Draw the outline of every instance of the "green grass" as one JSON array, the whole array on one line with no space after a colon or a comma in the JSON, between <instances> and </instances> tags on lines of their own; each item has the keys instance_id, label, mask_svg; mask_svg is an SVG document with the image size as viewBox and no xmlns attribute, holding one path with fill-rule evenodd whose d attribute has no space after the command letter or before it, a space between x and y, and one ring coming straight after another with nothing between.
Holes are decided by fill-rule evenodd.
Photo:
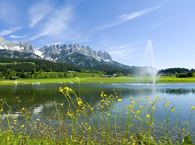
<instances>
[{"instance_id":1,"label":"green grass","mask_svg":"<svg viewBox=\"0 0 195 145\"><path fill-rule=\"evenodd\" d=\"M65 74L68 76L66 77L80 77L78 78L89 77L100 76L100 75L93 73L85 73L73 72L69 72ZM41 72L40 75L41 73L44 77L45 74L45 76L49 76L57 74L64 74L64 72Z\"/></svg>"},{"instance_id":2,"label":"green grass","mask_svg":"<svg viewBox=\"0 0 195 145\"><path fill-rule=\"evenodd\" d=\"M161 77L159 81L161 83L195 83L195 77L183 78L179 78L170 76L168 77Z\"/></svg>"},{"instance_id":3,"label":"green grass","mask_svg":"<svg viewBox=\"0 0 195 145\"><path fill-rule=\"evenodd\" d=\"M26 79L10 80L2 80L0 81L0 85L13 85L17 83L22 84L30 84L34 83L39 82L42 84L61 83L79 83L77 82L84 83L119 83L130 82L134 82L131 80L135 79L133 78L128 77L130 78L123 77L117 78L109 78L93 77L84 77L82 78L54 78L38 79Z\"/></svg>"},{"instance_id":4,"label":"green grass","mask_svg":"<svg viewBox=\"0 0 195 145\"><path fill-rule=\"evenodd\" d=\"M35 65L35 63L33 62L18 62L8 63L4 63L0 62L0 65L10 65L23 64L30 64Z\"/></svg>"},{"instance_id":5,"label":"green grass","mask_svg":"<svg viewBox=\"0 0 195 145\"><path fill-rule=\"evenodd\" d=\"M73 82L74 83L78 83L80 80L80 83L119 83L146 83L151 82L151 79L148 77L114 77L106 78L98 76L91 76L95 74L89 73L91 74L85 73L80 73L82 74L77 74L78 77L74 78L75 77L65 78L54 78L36 79L27 79L9 80L2 80L0 81L0 85L13 85L17 83L18 84L29 84L36 83L38 82L42 84L61 83L69 83ZM159 83L195 83L195 77L189 78L185 78L167 77L162 77L156 82Z\"/></svg>"},{"instance_id":6,"label":"green grass","mask_svg":"<svg viewBox=\"0 0 195 145\"><path fill-rule=\"evenodd\" d=\"M11 65L15 63L1 63L0 61L0 65Z\"/></svg>"}]
</instances>

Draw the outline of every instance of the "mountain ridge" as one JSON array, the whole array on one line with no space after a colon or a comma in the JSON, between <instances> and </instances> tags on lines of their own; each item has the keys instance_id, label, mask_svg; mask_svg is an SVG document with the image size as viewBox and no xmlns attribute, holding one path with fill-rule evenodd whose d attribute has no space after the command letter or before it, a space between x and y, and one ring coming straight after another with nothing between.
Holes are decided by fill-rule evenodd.
<instances>
[{"instance_id":1,"label":"mountain ridge","mask_svg":"<svg viewBox=\"0 0 195 145\"><path fill-rule=\"evenodd\" d=\"M8 50L12 51L25 52L34 53L34 51L32 45L28 43L22 42L24 43L20 42L18 43L9 41L5 39L2 37L0 37L0 50Z\"/></svg>"},{"instance_id":2,"label":"mountain ridge","mask_svg":"<svg viewBox=\"0 0 195 145\"><path fill-rule=\"evenodd\" d=\"M94 58L95 59L101 61L112 61L112 58L108 52L104 51L105 52L100 51L96 51L92 50L93 49L88 46L86 46L78 44L68 44L70 45L64 44L51 44L53 45L48 45L43 47L39 49L42 53L45 58L50 57L55 60L55 55L59 55L61 54L65 56L66 58L69 55L76 53L79 53L85 56Z\"/></svg>"},{"instance_id":3,"label":"mountain ridge","mask_svg":"<svg viewBox=\"0 0 195 145\"><path fill-rule=\"evenodd\" d=\"M0 37L0 57L13 58L28 58L43 59L56 62L65 63L84 69L99 69L96 67L99 67L103 65L116 65L117 67L126 66L117 62L113 61L111 56L108 52L104 51L96 51L91 48L91 47L78 44L53 44L44 46L38 49L34 49L31 44L27 43L23 43L19 42L20 43L12 42L6 40L2 37Z\"/></svg>"},{"instance_id":4,"label":"mountain ridge","mask_svg":"<svg viewBox=\"0 0 195 145\"><path fill-rule=\"evenodd\" d=\"M8 41L2 38L0 40L0 47L1 45L0 54L0 58L21 59L36 59L43 60L48 60L57 64L66 64L66 66L71 66L76 69L74 70L84 71L88 71L93 72L100 71L104 72L108 74L118 74L123 73L121 74L127 75L131 74L132 75L137 74L144 75L139 72L144 72L150 68L146 67L142 67L130 66L122 64L113 60L111 56L108 52L96 51L92 50L89 46L85 46L77 44L55 44L44 46L38 49L34 49L31 44L27 43L16 43ZM148 72L144 73L147 74Z\"/></svg>"}]
</instances>

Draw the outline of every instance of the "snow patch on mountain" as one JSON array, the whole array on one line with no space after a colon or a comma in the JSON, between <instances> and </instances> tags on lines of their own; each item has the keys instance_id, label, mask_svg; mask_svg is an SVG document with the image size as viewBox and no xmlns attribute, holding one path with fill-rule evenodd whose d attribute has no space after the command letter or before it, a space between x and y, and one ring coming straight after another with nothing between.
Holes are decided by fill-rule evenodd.
<instances>
[{"instance_id":1,"label":"snow patch on mountain","mask_svg":"<svg viewBox=\"0 0 195 145\"><path fill-rule=\"evenodd\" d=\"M18 43L11 42L7 40L6 40L2 37L0 37L0 49L10 50L11 51L26 52L33 53L33 49L31 44L25 43L20 43L22 42Z\"/></svg>"},{"instance_id":2,"label":"snow patch on mountain","mask_svg":"<svg viewBox=\"0 0 195 145\"><path fill-rule=\"evenodd\" d=\"M44 57L42 52L39 50L34 50L34 53L42 58Z\"/></svg>"}]
</instances>

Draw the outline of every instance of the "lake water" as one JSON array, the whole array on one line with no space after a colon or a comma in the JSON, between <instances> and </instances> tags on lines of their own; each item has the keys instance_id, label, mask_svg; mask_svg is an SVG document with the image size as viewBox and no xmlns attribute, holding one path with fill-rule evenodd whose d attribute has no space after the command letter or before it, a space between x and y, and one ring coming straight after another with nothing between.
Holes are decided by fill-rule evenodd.
<instances>
[{"instance_id":1,"label":"lake water","mask_svg":"<svg viewBox=\"0 0 195 145\"><path fill-rule=\"evenodd\" d=\"M124 111L120 111L130 104L131 101L130 96L139 103L143 105L147 100L146 96L150 96L152 97L159 96L166 99L164 102L170 101L172 106L176 108L175 112L170 119L174 122L176 119L181 121L189 119L191 106L195 106L195 84L158 84L155 88L149 84L134 84L123 83L119 84L80 84L80 92L78 84L67 84L68 86L73 87L78 94L83 98L93 106L97 104L100 99L100 93L103 91L108 94L113 94L115 91L121 99L122 97L122 102L115 102L113 105L113 112L121 112L121 116L125 115ZM5 99L8 105L11 106L12 114L14 117L18 117L20 113L21 106L27 107L31 111L31 115L32 119L40 118L42 120L46 120L51 122L54 121L53 116L55 113L55 108L53 104L58 103L63 103L66 105L64 96L58 91L59 87L65 85L59 84L51 84L47 85L28 85L6 86L0 86L0 98ZM166 115L162 110L164 110L161 108L157 110L156 116L157 120L161 121ZM20 106L16 101L16 97L19 97L21 100ZM192 122L192 130L195 131L195 123Z\"/></svg>"}]
</instances>

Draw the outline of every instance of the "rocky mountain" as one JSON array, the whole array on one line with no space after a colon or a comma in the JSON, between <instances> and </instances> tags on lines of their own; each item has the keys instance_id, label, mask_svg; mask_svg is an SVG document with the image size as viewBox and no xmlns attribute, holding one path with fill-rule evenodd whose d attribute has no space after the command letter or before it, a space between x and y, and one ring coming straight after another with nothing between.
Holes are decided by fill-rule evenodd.
<instances>
[{"instance_id":1,"label":"rocky mountain","mask_svg":"<svg viewBox=\"0 0 195 145\"><path fill-rule=\"evenodd\" d=\"M27 43L20 43L22 42L18 43L11 42L7 40L6 40L2 37L0 37L0 49L3 49L12 51L27 52L32 53L34 52L33 49L32 45Z\"/></svg>"},{"instance_id":2,"label":"rocky mountain","mask_svg":"<svg viewBox=\"0 0 195 145\"><path fill-rule=\"evenodd\" d=\"M41 58L38 55L34 54L34 51L32 45L27 43L20 43L22 42L18 43L11 42L7 40L6 40L2 37L0 37L0 57L13 58Z\"/></svg>"},{"instance_id":3,"label":"rocky mountain","mask_svg":"<svg viewBox=\"0 0 195 145\"><path fill-rule=\"evenodd\" d=\"M102 64L109 64L114 63L109 53L100 51L97 52L92 50L89 46L82 46L78 44L69 44L71 45L62 44L64 45L56 44L55 45L45 46L41 48L40 49L41 55L42 55L44 59L59 62L63 62L71 64L75 66L87 68L95 68L97 65Z\"/></svg>"},{"instance_id":4,"label":"rocky mountain","mask_svg":"<svg viewBox=\"0 0 195 145\"><path fill-rule=\"evenodd\" d=\"M80 69L94 70L98 70L112 73L119 72L128 72L130 67L119 63L112 60L112 58L108 52L96 51L92 50L89 46L85 46L77 44L72 44L68 45L64 44L55 44L47 46L45 46L39 49L33 49L32 45L31 45L27 43L16 43L8 41L1 37L0 40L0 57L5 58L27 58L42 59L51 61L55 62L64 63L68 65L73 66Z\"/></svg>"},{"instance_id":5,"label":"rocky mountain","mask_svg":"<svg viewBox=\"0 0 195 145\"><path fill-rule=\"evenodd\" d=\"M78 44L72 44L68 45L64 44L64 45L57 44L55 45L45 46L39 50L43 53L42 54L44 57L45 58L53 60L58 60L60 58L65 57L63 58L68 57L74 54L80 54L85 56L88 57L95 59L99 61L112 61L112 59L110 55L106 52L98 51L99 52L94 51L88 46L82 46Z\"/></svg>"}]
</instances>

